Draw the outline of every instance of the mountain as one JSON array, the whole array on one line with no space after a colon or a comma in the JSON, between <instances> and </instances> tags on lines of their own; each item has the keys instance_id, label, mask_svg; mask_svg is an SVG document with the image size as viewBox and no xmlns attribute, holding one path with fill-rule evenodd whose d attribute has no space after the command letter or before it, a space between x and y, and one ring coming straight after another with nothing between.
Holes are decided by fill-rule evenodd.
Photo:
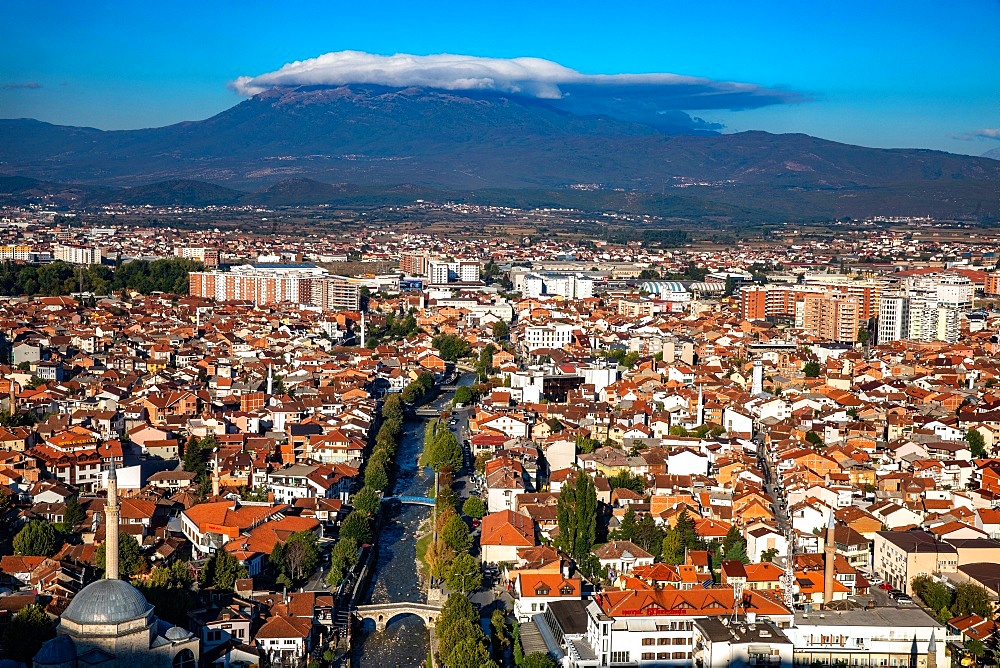
<instances>
[{"instance_id":1,"label":"mountain","mask_svg":"<svg viewBox=\"0 0 1000 668\"><path fill-rule=\"evenodd\" d=\"M989 150L982 155L985 157L1000 160L1000 147Z\"/></svg>"},{"instance_id":2,"label":"mountain","mask_svg":"<svg viewBox=\"0 0 1000 668\"><path fill-rule=\"evenodd\" d=\"M0 173L34 178L49 183L70 182L94 186L130 186L128 201L222 203L235 200L272 205L314 204L318 201L377 202L384 196L401 203L421 192L446 192L467 200L541 200L581 207L641 201L684 217L706 215L812 218L880 214L984 218L1000 216L1000 161L934 151L873 149L832 142L805 135L750 132L725 135L671 135L646 125L608 117L574 115L540 100L509 95L368 86L278 88L253 97L211 118L153 129L113 131L57 126L30 120L0 120ZM568 187L578 184L599 184L597 191Z\"/></svg>"}]
</instances>

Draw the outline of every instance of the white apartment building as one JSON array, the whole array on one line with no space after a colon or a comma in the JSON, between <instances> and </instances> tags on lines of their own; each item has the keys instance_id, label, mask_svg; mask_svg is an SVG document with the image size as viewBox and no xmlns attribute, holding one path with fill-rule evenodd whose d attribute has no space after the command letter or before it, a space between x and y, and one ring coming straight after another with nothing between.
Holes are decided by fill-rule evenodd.
<instances>
[{"instance_id":1,"label":"white apartment building","mask_svg":"<svg viewBox=\"0 0 1000 668\"><path fill-rule=\"evenodd\" d=\"M882 344L895 340L906 339L921 341L945 341L951 343L957 342L960 331L961 314L972 307L974 286L969 279L963 276L946 276L909 277L899 292L883 294L879 300L879 319L877 343Z\"/></svg>"},{"instance_id":2,"label":"white apartment building","mask_svg":"<svg viewBox=\"0 0 1000 668\"><path fill-rule=\"evenodd\" d=\"M88 265L101 264L103 257L102 250L96 246L89 247L85 246L69 245L56 245L53 249L54 259L57 261L62 261L69 264L75 264Z\"/></svg>"},{"instance_id":3,"label":"white apartment building","mask_svg":"<svg viewBox=\"0 0 1000 668\"><path fill-rule=\"evenodd\" d=\"M593 297L594 280L579 274L530 273L523 276L523 290L524 296L529 298L550 295L562 296L571 299L581 299Z\"/></svg>"},{"instance_id":4,"label":"white apartment building","mask_svg":"<svg viewBox=\"0 0 1000 668\"><path fill-rule=\"evenodd\" d=\"M527 326L524 331L524 344L528 351L543 348L561 348L571 344L573 340L573 333L578 326L570 324L548 324L548 325Z\"/></svg>"},{"instance_id":5,"label":"white apartment building","mask_svg":"<svg viewBox=\"0 0 1000 668\"><path fill-rule=\"evenodd\" d=\"M474 283L480 281L480 266L478 261L468 260L452 261L432 260L427 261L427 275L431 284L446 284L452 282Z\"/></svg>"}]
</instances>

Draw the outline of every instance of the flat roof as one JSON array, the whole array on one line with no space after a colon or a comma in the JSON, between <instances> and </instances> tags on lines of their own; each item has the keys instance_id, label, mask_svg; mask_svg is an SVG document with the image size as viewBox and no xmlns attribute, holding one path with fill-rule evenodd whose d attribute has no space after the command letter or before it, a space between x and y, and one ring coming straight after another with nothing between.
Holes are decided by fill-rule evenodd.
<instances>
[{"instance_id":1,"label":"flat roof","mask_svg":"<svg viewBox=\"0 0 1000 668\"><path fill-rule=\"evenodd\" d=\"M911 531L881 531L876 534L906 552L925 553L957 553L957 549L952 544L938 540L934 535L920 530Z\"/></svg>"},{"instance_id":2,"label":"flat roof","mask_svg":"<svg viewBox=\"0 0 1000 668\"><path fill-rule=\"evenodd\" d=\"M800 613L795 614L795 621L797 626L809 625L820 626L871 626L904 627L935 627L944 628L941 624L921 609L913 607L897 608L877 607L877 608L842 611L834 611L828 610L820 612Z\"/></svg>"}]
</instances>

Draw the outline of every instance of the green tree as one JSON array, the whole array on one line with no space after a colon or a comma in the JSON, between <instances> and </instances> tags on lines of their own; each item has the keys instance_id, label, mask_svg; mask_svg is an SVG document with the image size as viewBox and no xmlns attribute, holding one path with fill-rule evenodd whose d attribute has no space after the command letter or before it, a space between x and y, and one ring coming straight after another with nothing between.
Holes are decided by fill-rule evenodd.
<instances>
[{"instance_id":1,"label":"green tree","mask_svg":"<svg viewBox=\"0 0 1000 668\"><path fill-rule=\"evenodd\" d=\"M644 479L638 475L626 469L609 478L609 482L612 489L626 488L640 494L645 494L646 490L646 484Z\"/></svg>"},{"instance_id":2,"label":"green tree","mask_svg":"<svg viewBox=\"0 0 1000 668\"><path fill-rule=\"evenodd\" d=\"M213 586L219 590L233 591L236 580L248 578L248 569L229 553L224 550L214 552L200 572L199 584L203 587Z\"/></svg>"},{"instance_id":3,"label":"green tree","mask_svg":"<svg viewBox=\"0 0 1000 668\"><path fill-rule=\"evenodd\" d=\"M967 581L957 586L955 590L955 600L952 610L957 617L972 614L977 614L985 618L990 618L992 614L992 608L989 594L984 587Z\"/></svg>"},{"instance_id":4,"label":"green tree","mask_svg":"<svg viewBox=\"0 0 1000 668\"><path fill-rule=\"evenodd\" d=\"M597 504L595 487L592 478L585 472L578 469L572 483L564 485L560 492L557 507L557 519L559 534L556 539L556 545L572 556L579 563L583 563L590 554L596 535Z\"/></svg>"},{"instance_id":5,"label":"green tree","mask_svg":"<svg viewBox=\"0 0 1000 668\"><path fill-rule=\"evenodd\" d=\"M509 327L505 321L499 320L492 325L492 338L497 341L505 339L509 334Z\"/></svg>"},{"instance_id":6,"label":"green tree","mask_svg":"<svg viewBox=\"0 0 1000 668\"><path fill-rule=\"evenodd\" d=\"M747 540L736 526L732 526L727 533L722 542L722 553L724 558L728 560L739 560L745 564L750 562L747 553Z\"/></svg>"},{"instance_id":7,"label":"green tree","mask_svg":"<svg viewBox=\"0 0 1000 668\"><path fill-rule=\"evenodd\" d=\"M501 655L510 644L510 639L508 635L507 625L505 612L499 608L492 611L491 619L492 636L494 645L494 650L495 654Z\"/></svg>"},{"instance_id":8,"label":"green tree","mask_svg":"<svg viewBox=\"0 0 1000 668\"><path fill-rule=\"evenodd\" d=\"M823 444L822 438L816 432L809 430L805 436L805 440L813 446L817 447Z\"/></svg>"},{"instance_id":9,"label":"green tree","mask_svg":"<svg viewBox=\"0 0 1000 668\"><path fill-rule=\"evenodd\" d=\"M458 514L452 514L446 521L440 536L447 546L459 554L467 552L471 549L473 541L468 528L464 520Z\"/></svg>"},{"instance_id":10,"label":"green tree","mask_svg":"<svg viewBox=\"0 0 1000 668\"><path fill-rule=\"evenodd\" d=\"M137 585L150 603L155 606L159 618L177 625L187 622L187 614L194 606L194 595L190 588L195 581L189 564L182 561L177 561L168 567L160 566L154 567L146 581L139 581Z\"/></svg>"},{"instance_id":11,"label":"green tree","mask_svg":"<svg viewBox=\"0 0 1000 668\"><path fill-rule=\"evenodd\" d=\"M384 421L397 421L401 423L405 417L401 399L397 394L390 394L384 399L381 411L381 415Z\"/></svg>"},{"instance_id":12,"label":"green tree","mask_svg":"<svg viewBox=\"0 0 1000 668\"><path fill-rule=\"evenodd\" d=\"M445 581L449 590L465 593L478 590L482 583L482 573L479 561L468 553L459 553L445 569Z\"/></svg>"},{"instance_id":13,"label":"green tree","mask_svg":"<svg viewBox=\"0 0 1000 668\"><path fill-rule=\"evenodd\" d=\"M664 538L662 546L662 557L664 562L673 565L680 565L684 563L686 548L683 537L677 529L668 529Z\"/></svg>"},{"instance_id":14,"label":"green tree","mask_svg":"<svg viewBox=\"0 0 1000 668\"><path fill-rule=\"evenodd\" d=\"M524 657L524 661L520 664L520 668L556 668L557 664L551 659L547 653L543 652L535 652Z\"/></svg>"},{"instance_id":15,"label":"green tree","mask_svg":"<svg viewBox=\"0 0 1000 668\"><path fill-rule=\"evenodd\" d=\"M366 464L364 480L365 486L379 491L385 491L389 485L389 478L385 458L372 456Z\"/></svg>"},{"instance_id":16,"label":"green tree","mask_svg":"<svg viewBox=\"0 0 1000 668\"><path fill-rule=\"evenodd\" d=\"M696 532L696 526L694 521L690 516L686 509L680 513L673 529L679 532L687 549L697 549L699 546L699 539Z\"/></svg>"},{"instance_id":17,"label":"green tree","mask_svg":"<svg viewBox=\"0 0 1000 668\"><path fill-rule=\"evenodd\" d=\"M372 542L371 524L369 518L364 514L354 509L343 521L340 528L340 540L349 539L353 540L359 544L367 544Z\"/></svg>"},{"instance_id":18,"label":"green tree","mask_svg":"<svg viewBox=\"0 0 1000 668\"><path fill-rule=\"evenodd\" d=\"M422 466L429 466L439 473L446 467L456 470L462 467L463 455L461 446L454 434L441 420L435 420L428 424L425 434L425 440L424 449L421 455L420 462Z\"/></svg>"},{"instance_id":19,"label":"green tree","mask_svg":"<svg viewBox=\"0 0 1000 668\"><path fill-rule=\"evenodd\" d=\"M378 513L381 504L381 500L378 491L371 487L365 486L356 494L353 500L353 508L365 513L371 517Z\"/></svg>"},{"instance_id":20,"label":"green tree","mask_svg":"<svg viewBox=\"0 0 1000 668\"><path fill-rule=\"evenodd\" d=\"M21 556L40 556L46 557L54 555L59 545L58 533L54 525L46 520L34 520L28 522L17 534L12 541L15 554Z\"/></svg>"},{"instance_id":21,"label":"green tree","mask_svg":"<svg viewBox=\"0 0 1000 668\"><path fill-rule=\"evenodd\" d=\"M965 436L965 439L969 445L971 453L974 458L982 458L986 456L985 443L984 438L981 433L976 429L969 429Z\"/></svg>"},{"instance_id":22,"label":"green tree","mask_svg":"<svg viewBox=\"0 0 1000 668\"><path fill-rule=\"evenodd\" d=\"M320 551L316 534L311 531L301 531L292 534L282 546L279 570L293 582L298 582L309 576L315 569L319 562Z\"/></svg>"},{"instance_id":23,"label":"green tree","mask_svg":"<svg viewBox=\"0 0 1000 668\"><path fill-rule=\"evenodd\" d=\"M778 555L778 550L775 548L770 548L761 552L761 561L768 563L773 562L774 557Z\"/></svg>"},{"instance_id":24,"label":"green tree","mask_svg":"<svg viewBox=\"0 0 1000 668\"><path fill-rule=\"evenodd\" d=\"M452 399L452 405L463 404L471 404L475 399L475 394L472 388L468 386L462 386L457 388Z\"/></svg>"},{"instance_id":25,"label":"green tree","mask_svg":"<svg viewBox=\"0 0 1000 668\"><path fill-rule=\"evenodd\" d=\"M468 357L471 353L471 348L466 340L457 335L451 334L442 334L433 338L432 342L432 346L439 351L441 358L445 360L454 362L461 358Z\"/></svg>"},{"instance_id":26,"label":"green tree","mask_svg":"<svg viewBox=\"0 0 1000 668\"><path fill-rule=\"evenodd\" d=\"M487 510L486 505L478 496L471 496L463 503L462 512L467 516L476 519L480 519L484 517Z\"/></svg>"},{"instance_id":27,"label":"green tree","mask_svg":"<svg viewBox=\"0 0 1000 668\"><path fill-rule=\"evenodd\" d=\"M118 565L120 577L129 578L137 572L142 562L139 543L131 534L121 534L119 538L119 561ZM97 550L96 555L96 562L98 567L102 569L106 569L106 549L107 543L103 543Z\"/></svg>"},{"instance_id":28,"label":"green tree","mask_svg":"<svg viewBox=\"0 0 1000 668\"><path fill-rule=\"evenodd\" d=\"M638 529L638 522L634 508L629 504L622 519L618 528L614 533L613 537L617 540L625 540L634 542Z\"/></svg>"},{"instance_id":29,"label":"green tree","mask_svg":"<svg viewBox=\"0 0 1000 668\"><path fill-rule=\"evenodd\" d=\"M352 538L346 538L342 537L331 550L331 564L330 569L326 577L326 583L334 587L338 586L348 571L358 560L359 544Z\"/></svg>"},{"instance_id":30,"label":"green tree","mask_svg":"<svg viewBox=\"0 0 1000 668\"><path fill-rule=\"evenodd\" d=\"M803 371L806 377L815 378L819 376L821 371L820 364L816 361L808 361L803 367Z\"/></svg>"},{"instance_id":31,"label":"green tree","mask_svg":"<svg viewBox=\"0 0 1000 668\"><path fill-rule=\"evenodd\" d=\"M38 652L44 642L55 636L55 626L53 622L41 606L35 603L31 603L20 610L13 616L6 630L4 638L4 644L9 658L30 665L33 658Z\"/></svg>"},{"instance_id":32,"label":"green tree","mask_svg":"<svg viewBox=\"0 0 1000 668\"><path fill-rule=\"evenodd\" d=\"M952 605L953 599L953 592L948 586L941 582L937 582L928 576L923 575L913 578L911 585L913 592L932 610L936 613L948 608Z\"/></svg>"}]
</instances>

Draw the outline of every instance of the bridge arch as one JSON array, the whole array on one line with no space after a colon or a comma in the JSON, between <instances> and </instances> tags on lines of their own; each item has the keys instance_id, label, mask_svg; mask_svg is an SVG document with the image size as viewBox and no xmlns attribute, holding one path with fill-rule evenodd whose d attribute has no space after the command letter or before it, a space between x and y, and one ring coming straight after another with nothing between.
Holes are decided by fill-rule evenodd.
<instances>
[{"instance_id":1,"label":"bridge arch","mask_svg":"<svg viewBox=\"0 0 1000 668\"><path fill-rule=\"evenodd\" d=\"M418 603L389 603L358 606L354 611L355 617L362 621L369 619L375 622L377 631L384 631L391 621L405 615L412 615L421 619L428 628L433 626L440 612L440 606Z\"/></svg>"}]
</instances>

